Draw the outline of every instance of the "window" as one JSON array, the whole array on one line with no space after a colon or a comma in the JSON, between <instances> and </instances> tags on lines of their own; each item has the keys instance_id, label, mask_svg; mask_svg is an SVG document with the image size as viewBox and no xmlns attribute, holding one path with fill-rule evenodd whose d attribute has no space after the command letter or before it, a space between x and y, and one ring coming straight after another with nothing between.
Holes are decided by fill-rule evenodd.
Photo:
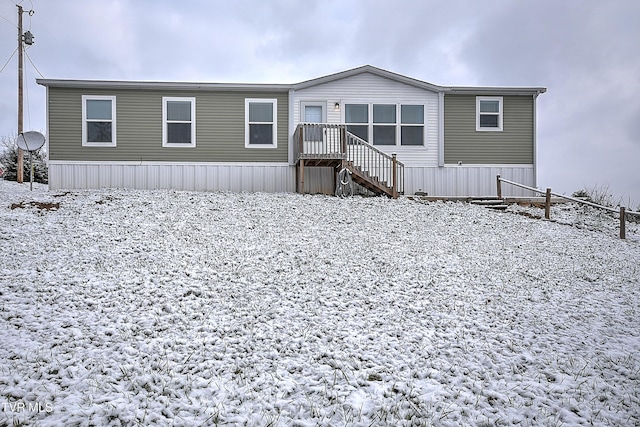
<instances>
[{"instance_id":1,"label":"window","mask_svg":"<svg viewBox=\"0 0 640 427\"><path fill-rule=\"evenodd\" d=\"M345 121L347 125L347 131L368 142L368 125L369 121L368 104L345 104Z\"/></svg>"},{"instance_id":2,"label":"window","mask_svg":"<svg viewBox=\"0 0 640 427\"><path fill-rule=\"evenodd\" d=\"M89 146L116 147L116 96L90 96L86 95L82 97L82 146Z\"/></svg>"},{"instance_id":3,"label":"window","mask_svg":"<svg viewBox=\"0 0 640 427\"><path fill-rule=\"evenodd\" d=\"M373 145L396 145L396 104L373 104Z\"/></svg>"},{"instance_id":4,"label":"window","mask_svg":"<svg viewBox=\"0 0 640 427\"><path fill-rule=\"evenodd\" d=\"M503 131L503 97L476 97L476 131Z\"/></svg>"},{"instance_id":5,"label":"window","mask_svg":"<svg viewBox=\"0 0 640 427\"><path fill-rule=\"evenodd\" d=\"M196 147L195 120L195 98L173 97L163 97L163 147Z\"/></svg>"},{"instance_id":6,"label":"window","mask_svg":"<svg viewBox=\"0 0 640 427\"><path fill-rule=\"evenodd\" d=\"M425 104L345 104L345 123L349 132L374 145L399 146L425 146Z\"/></svg>"},{"instance_id":7,"label":"window","mask_svg":"<svg viewBox=\"0 0 640 427\"><path fill-rule=\"evenodd\" d=\"M401 145L411 145L420 146L424 145L424 105L401 105Z\"/></svg>"},{"instance_id":8,"label":"window","mask_svg":"<svg viewBox=\"0 0 640 427\"><path fill-rule=\"evenodd\" d=\"M245 148L277 148L277 99L245 99Z\"/></svg>"}]
</instances>

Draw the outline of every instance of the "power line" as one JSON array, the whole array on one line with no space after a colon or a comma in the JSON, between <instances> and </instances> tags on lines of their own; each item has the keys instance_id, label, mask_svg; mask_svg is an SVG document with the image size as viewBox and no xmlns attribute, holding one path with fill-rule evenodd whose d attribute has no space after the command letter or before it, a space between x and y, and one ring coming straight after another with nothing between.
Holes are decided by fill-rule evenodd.
<instances>
[{"instance_id":1,"label":"power line","mask_svg":"<svg viewBox=\"0 0 640 427\"><path fill-rule=\"evenodd\" d=\"M7 18L2 15L0 15L0 18L4 19L7 22L12 26L16 28L17 30L17 26L16 24L12 22Z\"/></svg>"},{"instance_id":2,"label":"power line","mask_svg":"<svg viewBox=\"0 0 640 427\"><path fill-rule=\"evenodd\" d=\"M27 114L28 128L31 129L30 116L30 112L29 91L29 84L27 84L26 86L25 84L26 94ZM25 72L25 78L28 82L28 67L25 67L24 74ZM26 55L26 51L25 49L25 54L28 58L28 55Z\"/></svg>"},{"instance_id":3,"label":"power line","mask_svg":"<svg viewBox=\"0 0 640 427\"><path fill-rule=\"evenodd\" d=\"M2 73L2 72L6 67L12 59L16 53L18 49L17 47L13 52L9 58L3 66L1 70L0 68L0 73Z\"/></svg>"},{"instance_id":4,"label":"power line","mask_svg":"<svg viewBox=\"0 0 640 427\"><path fill-rule=\"evenodd\" d=\"M24 51L25 55L33 67L37 72L40 76L41 78L45 78L43 75L35 65L31 58L30 57L27 51L27 50Z\"/></svg>"}]
</instances>

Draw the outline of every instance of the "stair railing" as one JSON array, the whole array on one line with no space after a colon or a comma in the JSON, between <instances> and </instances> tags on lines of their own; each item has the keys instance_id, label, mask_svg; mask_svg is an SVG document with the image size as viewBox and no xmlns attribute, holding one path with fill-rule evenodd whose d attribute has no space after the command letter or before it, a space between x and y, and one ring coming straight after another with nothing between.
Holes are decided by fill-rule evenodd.
<instances>
[{"instance_id":1,"label":"stair railing","mask_svg":"<svg viewBox=\"0 0 640 427\"><path fill-rule=\"evenodd\" d=\"M395 198L400 193L404 193L404 164L397 160L396 154L388 155L371 144L348 131L346 125L342 124L310 123L299 123L294 134L294 157L296 161L300 159L344 159L366 176L373 181L377 181L382 185L391 190L391 195Z\"/></svg>"},{"instance_id":2,"label":"stair railing","mask_svg":"<svg viewBox=\"0 0 640 427\"><path fill-rule=\"evenodd\" d=\"M350 132L345 131L346 143L346 155L347 161L351 162L353 166L359 168L362 172L366 172L370 177L375 178L381 183L392 190L394 199L400 193L404 192L404 164L398 161L395 153L391 155L385 153Z\"/></svg>"}]
</instances>

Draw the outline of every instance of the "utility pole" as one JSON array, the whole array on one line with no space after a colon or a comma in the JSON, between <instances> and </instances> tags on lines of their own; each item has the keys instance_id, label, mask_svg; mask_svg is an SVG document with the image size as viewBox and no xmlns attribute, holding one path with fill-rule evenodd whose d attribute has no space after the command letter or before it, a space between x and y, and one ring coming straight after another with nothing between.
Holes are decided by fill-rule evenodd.
<instances>
[{"instance_id":1,"label":"utility pole","mask_svg":"<svg viewBox=\"0 0 640 427\"><path fill-rule=\"evenodd\" d=\"M22 18L23 10L22 6L18 5L18 84L18 136L23 132L23 39L23 33ZM17 174L17 183L23 183L23 150L18 147Z\"/></svg>"}]
</instances>

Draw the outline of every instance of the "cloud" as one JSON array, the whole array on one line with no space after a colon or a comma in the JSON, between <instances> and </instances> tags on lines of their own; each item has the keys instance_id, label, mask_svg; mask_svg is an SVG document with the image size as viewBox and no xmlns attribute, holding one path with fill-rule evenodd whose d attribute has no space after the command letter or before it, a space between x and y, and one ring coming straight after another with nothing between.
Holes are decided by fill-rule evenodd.
<instances>
[{"instance_id":1,"label":"cloud","mask_svg":"<svg viewBox=\"0 0 640 427\"><path fill-rule=\"evenodd\" d=\"M25 18L25 28L31 28L37 43L27 51L38 68L48 78L109 79L287 83L305 80L367 64L442 85L509 85L544 86L549 89L538 100L539 184L568 193L590 183L609 182L613 192L628 193L640 204L640 182L635 168L640 158L640 23L640 2L621 0L541 0L528 2L501 0L412 1L408 0L276 0L265 2L242 0L232 2L99 0L52 2L33 0L34 16ZM0 76L0 135L14 133L17 113L15 59ZM33 82L37 74L27 62L30 128L44 130L44 89ZM6 1L0 4L0 40L16 40L16 30L15 5ZM0 47L0 60L6 60L16 47L7 42Z\"/></svg>"}]
</instances>

